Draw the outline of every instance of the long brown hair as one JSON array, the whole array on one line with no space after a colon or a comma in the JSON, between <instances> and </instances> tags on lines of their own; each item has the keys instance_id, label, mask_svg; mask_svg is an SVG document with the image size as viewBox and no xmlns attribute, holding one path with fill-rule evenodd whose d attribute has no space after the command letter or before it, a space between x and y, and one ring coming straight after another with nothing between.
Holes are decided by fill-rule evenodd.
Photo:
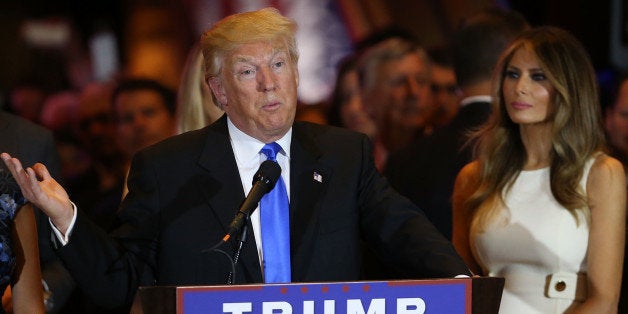
<instances>
[{"instance_id":1,"label":"long brown hair","mask_svg":"<svg viewBox=\"0 0 628 314\"><path fill-rule=\"evenodd\" d=\"M517 49L526 48L535 53L541 67L555 91L550 108L552 122L550 164L550 185L553 196L560 204L570 211L579 223L579 211L589 218L585 194L580 185L586 161L605 147L597 89L594 71L586 50L570 33L559 28L546 26L532 29L522 33L503 53L493 75L493 113L489 121L470 140L476 141L475 155L479 163L479 175L477 188L465 204L465 209L475 212L474 224L482 228L495 213L494 209L496 204L503 204L502 191L506 193L519 174L526 160L526 152L521 140L518 126L508 116L503 97L503 85L505 70Z\"/></svg>"}]
</instances>

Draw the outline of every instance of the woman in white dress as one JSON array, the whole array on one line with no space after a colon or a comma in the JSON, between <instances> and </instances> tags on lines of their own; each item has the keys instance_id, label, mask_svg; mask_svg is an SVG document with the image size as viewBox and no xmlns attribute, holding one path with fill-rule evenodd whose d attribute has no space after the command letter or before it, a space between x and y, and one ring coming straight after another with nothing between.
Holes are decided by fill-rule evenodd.
<instances>
[{"instance_id":1,"label":"woman in white dress","mask_svg":"<svg viewBox=\"0 0 628 314\"><path fill-rule=\"evenodd\" d=\"M568 32L554 27L539 27L525 32L505 50L494 72L493 116L472 138L476 146L476 160L463 168L457 178L453 196L453 241L459 253L467 262L473 272L480 275L504 277L506 282L499 313L616 313L621 280L624 251L626 208L626 184L622 164L606 154L594 71L587 53L580 43Z\"/></svg>"}]
</instances>

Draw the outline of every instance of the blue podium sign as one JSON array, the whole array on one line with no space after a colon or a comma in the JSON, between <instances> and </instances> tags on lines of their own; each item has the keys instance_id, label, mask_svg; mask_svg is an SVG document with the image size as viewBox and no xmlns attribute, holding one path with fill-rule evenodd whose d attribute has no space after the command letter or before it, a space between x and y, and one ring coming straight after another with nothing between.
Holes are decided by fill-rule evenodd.
<instances>
[{"instance_id":1,"label":"blue podium sign","mask_svg":"<svg viewBox=\"0 0 628 314\"><path fill-rule=\"evenodd\" d=\"M263 314L396 314L420 314L424 313L471 314L471 292L472 282L469 277L459 279L355 282L279 284L224 286L178 287L176 293L176 305L178 314L220 313L231 314L258 313Z\"/></svg>"}]
</instances>

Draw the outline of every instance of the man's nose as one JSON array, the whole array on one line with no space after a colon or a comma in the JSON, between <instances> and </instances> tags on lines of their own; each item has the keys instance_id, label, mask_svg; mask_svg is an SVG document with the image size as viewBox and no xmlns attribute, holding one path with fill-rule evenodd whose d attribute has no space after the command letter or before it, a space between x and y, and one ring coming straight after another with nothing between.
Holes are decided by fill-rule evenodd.
<instances>
[{"instance_id":1,"label":"man's nose","mask_svg":"<svg viewBox=\"0 0 628 314\"><path fill-rule=\"evenodd\" d=\"M406 79L406 85L408 93L409 93L413 95L417 95L419 94L420 86L420 82L415 78L410 77Z\"/></svg>"},{"instance_id":2,"label":"man's nose","mask_svg":"<svg viewBox=\"0 0 628 314\"><path fill-rule=\"evenodd\" d=\"M274 90L276 87L276 83L275 76L269 68L265 67L260 67L257 74L258 84L259 89L264 92Z\"/></svg>"}]
</instances>

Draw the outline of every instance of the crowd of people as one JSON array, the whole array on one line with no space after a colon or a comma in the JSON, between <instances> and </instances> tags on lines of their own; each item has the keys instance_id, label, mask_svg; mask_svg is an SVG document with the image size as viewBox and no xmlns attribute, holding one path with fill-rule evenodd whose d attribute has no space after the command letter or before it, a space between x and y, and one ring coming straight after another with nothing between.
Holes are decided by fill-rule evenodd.
<instances>
[{"instance_id":1,"label":"crowd of people","mask_svg":"<svg viewBox=\"0 0 628 314\"><path fill-rule=\"evenodd\" d=\"M251 178L266 156L259 151L273 142L279 149L276 158L289 198L290 277L292 282L416 278L452 278L456 276L496 276L506 278L500 313L616 313L628 308L628 283L622 284L626 237L626 174L628 155L628 76L618 76L612 105L602 108L594 70L587 51L570 32L551 26L530 26L520 13L495 8L480 12L462 23L446 46L425 47L407 33L396 31L379 33L338 63L336 85L327 103L315 105L297 104L298 50L294 37L297 24L271 8L228 16L208 30L191 52L178 90L172 90L153 79L134 77L91 84L79 92L64 92L43 98L39 90L16 89L9 111L0 113L2 164L0 168L1 242L13 250L0 255L1 287L9 286L2 303L5 310L20 313L129 313L139 285L222 285L230 268L223 259L204 251L223 236L227 225L252 186ZM265 262L274 257L264 254L264 219L256 209L247 222L256 241L244 242L242 257L232 278L235 283L270 282ZM41 277L42 290L35 289Z\"/></svg>"}]
</instances>

